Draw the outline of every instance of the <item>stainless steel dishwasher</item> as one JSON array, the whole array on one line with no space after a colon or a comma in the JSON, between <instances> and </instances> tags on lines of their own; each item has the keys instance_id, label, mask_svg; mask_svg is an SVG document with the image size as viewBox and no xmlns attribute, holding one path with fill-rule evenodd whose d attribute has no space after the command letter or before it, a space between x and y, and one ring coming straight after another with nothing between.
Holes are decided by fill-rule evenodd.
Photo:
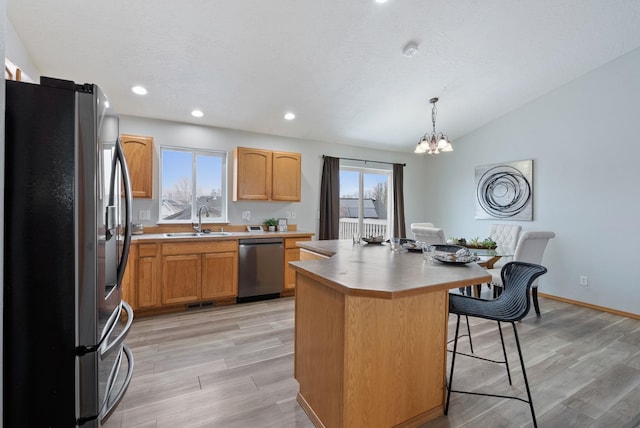
<instances>
[{"instance_id":1,"label":"stainless steel dishwasher","mask_svg":"<svg viewBox=\"0 0 640 428\"><path fill-rule=\"evenodd\" d=\"M283 264L284 250L282 238L254 238L239 240L238 303L279 297L283 289Z\"/></svg>"}]
</instances>

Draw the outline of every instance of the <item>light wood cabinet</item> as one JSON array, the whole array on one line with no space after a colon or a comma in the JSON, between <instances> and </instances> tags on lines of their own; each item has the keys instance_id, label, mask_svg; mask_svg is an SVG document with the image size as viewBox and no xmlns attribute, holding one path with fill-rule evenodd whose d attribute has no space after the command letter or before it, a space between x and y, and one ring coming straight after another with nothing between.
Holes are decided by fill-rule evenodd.
<instances>
[{"instance_id":1,"label":"light wood cabinet","mask_svg":"<svg viewBox=\"0 0 640 428\"><path fill-rule=\"evenodd\" d=\"M162 304L169 305L167 304L187 303L200 300L201 276L201 255L171 255L162 257L163 270L162 293Z\"/></svg>"},{"instance_id":2,"label":"light wood cabinet","mask_svg":"<svg viewBox=\"0 0 640 428\"><path fill-rule=\"evenodd\" d=\"M291 290L295 289L295 271L289 266L289 262L294 261L299 261L300 259L301 250L296 244L296 242L303 241L309 241L310 238L297 237L299 238L286 238L284 241L284 290Z\"/></svg>"},{"instance_id":3,"label":"light wood cabinet","mask_svg":"<svg viewBox=\"0 0 640 428\"><path fill-rule=\"evenodd\" d=\"M153 138L151 137L121 134L121 142L125 155L131 178L132 196L135 198L152 198L153 172Z\"/></svg>"},{"instance_id":4,"label":"light wood cabinet","mask_svg":"<svg viewBox=\"0 0 640 428\"><path fill-rule=\"evenodd\" d=\"M162 304L167 305L196 302L204 300L231 299L237 297L237 263L238 259L237 241L200 242L168 243L162 245Z\"/></svg>"},{"instance_id":5,"label":"light wood cabinet","mask_svg":"<svg viewBox=\"0 0 640 428\"><path fill-rule=\"evenodd\" d=\"M207 253L202 255L202 300L233 298L237 297L237 280L238 252L220 252L218 253Z\"/></svg>"},{"instance_id":6,"label":"light wood cabinet","mask_svg":"<svg viewBox=\"0 0 640 428\"><path fill-rule=\"evenodd\" d=\"M122 299L128 303L134 310L136 306L135 291L135 279L137 256L137 245L132 244L130 247L128 259L121 285Z\"/></svg>"},{"instance_id":7,"label":"light wood cabinet","mask_svg":"<svg viewBox=\"0 0 640 428\"><path fill-rule=\"evenodd\" d=\"M301 155L297 153L284 152L238 147L234 151L234 172L233 201L242 200L300 202L301 198Z\"/></svg>"},{"instance_id":8,"label":"light wood cabinet","mask_svg":"<svg viewBox=\"0 0 640 428\"><path fill-rule=\"evenodd\" d=\"M243 148L239 147L234 150L234 191L233 200L269 200L271 196L272 156L272 152L266 150Z\"/></svg>"},{"instance_id":9,"label":"light wood cabinet","mask_svg":"<svg viewBox=\"0 0 640 428\"><path fill-rule=\"evenodd\" d=\"M134 240L131 247L129 259L122 286L123 298L131 305L138 315L147 315L184 310L185 306L201 305L205 306L235 303L238 295L238 239L229 237L221 239L187 239L183 240L149 239ZM311 240L312 234L284 237L284 263L283 296L295 294L295 272L287 263L302 259L301 250L295 243Z\"/></svg>"},{"instance_id":10,"label":"light wood cabinet","mask_svg":"<svg viewBox=\"0 0 640 428\"><path fill-rule=\"evenodd\" d=\"M279 152L273 152L272 163L272 189L271 200L278 201L299 202L301 199L301 156L299 153Z\"/></svg>"},{"instance_id":11,"label":"light wood cabinet","mask_svg":"<svg viewBox=\"0 0 640 428\"><path fill-rule=\"evenodd\" d=\"M149 308L158 307L160 303L157 275L159 266L159 245L156 243L146 243L138 245L136 264L136 274L135 278L136 284L135 291L135 304L134 309L141 308Z\"/></svg>"}]
</instances>

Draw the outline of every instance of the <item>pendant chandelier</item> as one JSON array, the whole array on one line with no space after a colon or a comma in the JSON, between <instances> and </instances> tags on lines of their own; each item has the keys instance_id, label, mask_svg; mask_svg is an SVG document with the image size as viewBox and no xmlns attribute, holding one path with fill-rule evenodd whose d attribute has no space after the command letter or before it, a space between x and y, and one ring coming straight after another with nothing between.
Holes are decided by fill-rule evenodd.
<instances>
[{"instance_id":1,"label":"pendant chandelier","mask_svg":"<svg viewBox=\"0 0 640 428\"><path fill-rule=\"evenodd\" d=\"M438 98L433 98L428 102L432 103L432 123L433 129L431 133L425 133L416 147L414 153L419 154L427 153L431 155L435 155L441 152L449 152L454 150L447 136L441 132L437 134L435 126L437 112L436 105Z\"/></svg>"}]
</instances>

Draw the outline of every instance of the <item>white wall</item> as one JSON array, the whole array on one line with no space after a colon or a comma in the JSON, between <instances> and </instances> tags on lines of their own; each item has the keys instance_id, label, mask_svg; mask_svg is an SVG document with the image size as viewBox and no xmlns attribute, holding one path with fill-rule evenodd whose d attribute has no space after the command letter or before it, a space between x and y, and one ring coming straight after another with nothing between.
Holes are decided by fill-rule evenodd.
<instances>
[{"instance_id":1,"label":"white wall","mask_svg":"<svg viewBox=\"0 0 640 428\"><path fill-rule=\"evenodd\" d=\"M615 60L493 122L455 142L455 152L428 159L429 196L425 203L426 218L444 228L447 235L486 238L491 220L474 220L474 168L479 165L529 159L534 159L534 221L521 223L524 229L554 231L556 235L547 248L543 262L550 271L539 280L541 292L628 312L640 315L640 288L634 265L640 262L640 166L640 49ZM577 285L580 274L587 276L590 284L586 287Z\"/></svg>"},{"instance_id":2,"label":"white wall","mask_svg":"<svg viewBox=\"0 0 640 428\"><path fill-rule=\"evenodd\" d=\"M13 26L9 20L5 19L3 14L3 23L5 26L3 34L5 35L6 41L6 49L5 56L15 64L19 66L23 72L27 74L33 81L38 82L40 75L29 54L25 48L19 36L16 32ZM2 2L4 5L4 0Z\"/></svg>"},{"instance_id":3,"label":"white wall","mask_svg":"<svg viewBox=\"0 0 640 428\"><path fill-rule=\"evenodd\" d=\"M251 210L251 224L260 224L265 219L271 217L285 217L286 211L295 211L296 219L290 220L301 230L318 233L319 192L323 161L322 155L353 158L387 162L406 163L404 174L406 223L423 221L423 196L422 187L425 177L425 160L410 153L394 152L364 149L363 148L240 131L128 116L121 116L121 133L150 136L154 137L154 180L153 199L149 200L138 199L134 200L133 220L150 226L157 222L159 205L158 198L158 167L160 146L183 146L227 151L229 158L229 171L232 171L232 150L237 146L296 152L302 153L302 200L298 203L229 201L229 220L231 224L244 224L241 215L242 211ZM151 210L151 221L138 220L140 210ZM232 183L231 176L227 187L231 196ZM365 166L383 167L383 165L372 163Z\"/></svg>"}]
</instances>

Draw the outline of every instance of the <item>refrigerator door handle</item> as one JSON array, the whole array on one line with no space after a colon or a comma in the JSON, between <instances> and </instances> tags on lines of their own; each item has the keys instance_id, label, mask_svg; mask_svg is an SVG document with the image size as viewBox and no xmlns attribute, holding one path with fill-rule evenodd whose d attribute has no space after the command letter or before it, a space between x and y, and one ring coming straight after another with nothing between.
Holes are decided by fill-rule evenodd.
<instances>
[{"instance_id":1,"label":"refrigerator door handle","mask_svg":"<svg viewBox=\"0 0 640 428\"><path fill-rule=\"evenodd\" d=\"M121 306L126 312L127 316L127 320L126 324L123 328L118 337L108 343L107 346L101 349L100 354L101 359L104 359L104 357L114 350L119 348L128 334L130 329L133 322L134 314L133 310L130 305L126 302L122 300Z\"/></svg>"},{"instance_id":2,"label":"refrigerator door handle","mask_svg":"<svg viewBox=\"0 0 640 428\"><path fill-rule=\"evenodd\" d=\"M110 397L112 385L110 386L107 397L107 405L101 413L100 418L101 425L106 421L122 399L130 383L132 377L134 365L134 361L132 353L130 349L127 345L123 345L122 352L127 359L128 363L128 368L126 377L120 389L112 400Z\"/></svg>"},{"instance_id":3,"label":"refrigerator door handle","mask_svg":"<svg viewBox=\"0 0 640 428\"><path fill-rule=\"evenodd\" d=\"M132 210L132 194L130 178L127 162L121 145L120 138L118 138L115 147L116 152L115 156L119 160L121 168L123 180L125 199L125 225L123 249L122 256L117 271L117 285L121 286L128 258L130 246L131 236ZM113 189L113 195L117 189Z\"/></svg>"}]
</instances>

